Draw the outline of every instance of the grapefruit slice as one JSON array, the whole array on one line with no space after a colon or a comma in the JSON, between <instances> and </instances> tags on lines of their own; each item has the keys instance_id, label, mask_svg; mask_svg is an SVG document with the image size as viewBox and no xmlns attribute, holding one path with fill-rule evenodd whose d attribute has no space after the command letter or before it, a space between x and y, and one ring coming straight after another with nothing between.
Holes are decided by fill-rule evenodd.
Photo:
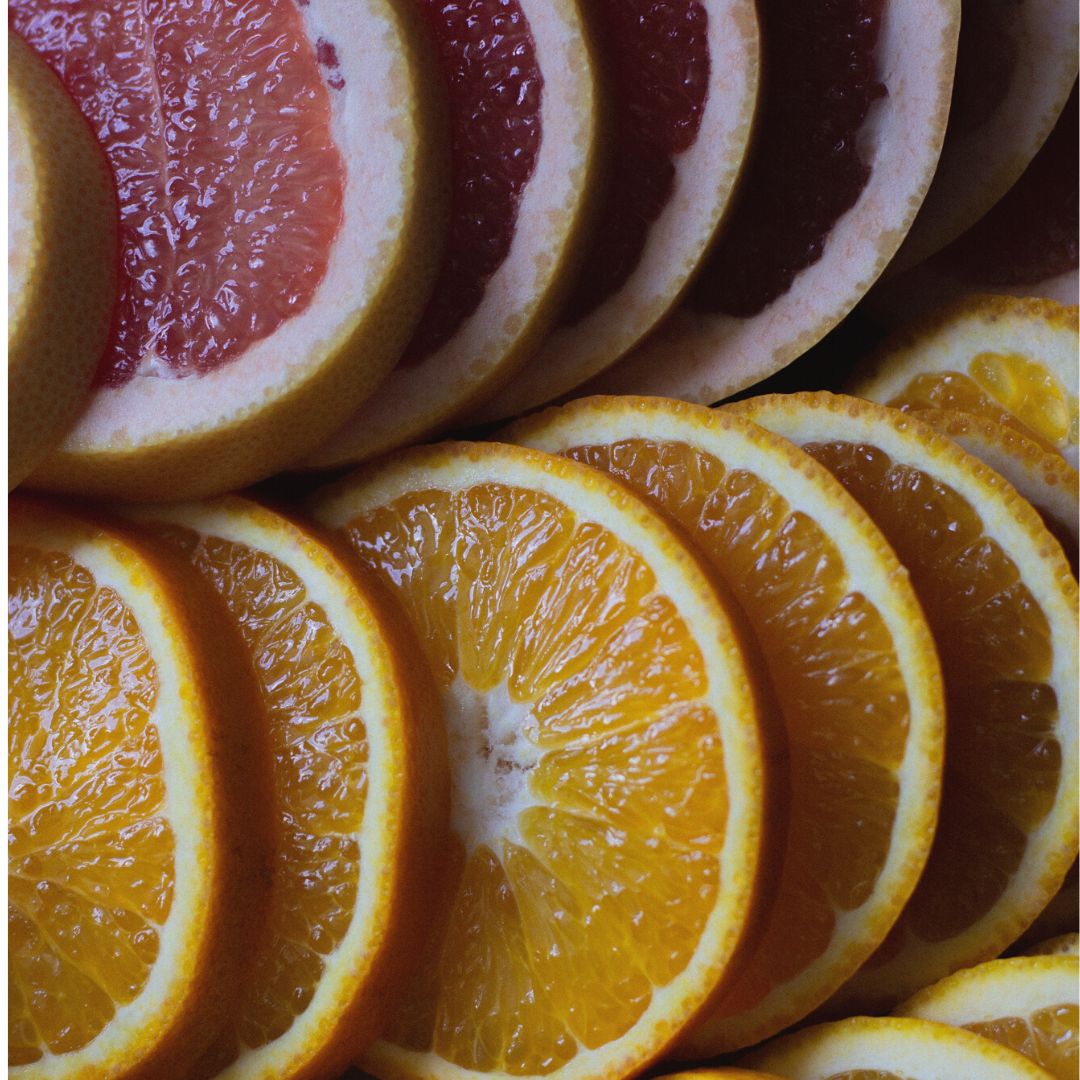
<instances>
[{"instance_id":1,"label":"grapefruit slice","mask_svg":"<svg viewBox=\"0 0 1080 1080\"><path fill-rule=\"evenodd\" d=\"M471 407L525 362L551 326L576 266L595 181L598 150L598 92L590 46L576 0L484 0L466 5L419 0L419 7L436 44L450 109L453 189L449 240L433 295L400 361L372 398L306 461L321 468L356 462L432 434Z\"/></svg>"},{"instance_id":2,"label":"grapefruit slice","mask_svg":"<svg viewBox=\"0 0 1080 1080\"><path fill-rule=\"evenodd\" d=\"M135 0L13 0L9 20L54 69L98 133L116 175L121 207L122 276L116 330L103 358L89 406L63 444L33 478L38 486L138 499L182 498L238 487L275 472L325 439L371 391L395 360L427 289L433 258L442 153L432 123L439 108L412 16L399 0L312 0L303 4L259 0L239 6L169 2L148 6Z\"/></svg>"},{"instance_id":3,"label":"grapefruit slice","mask_svg":"<svg viewBox=\"0 0 1080 1080\"><path fill-rule=\"evenodd\" d=\"M753 683L726 607L692 552L665 521L614 480L574 462L521 448L494 444L446 444L407 452L314 496L316 518L336 530L403 605L434 670L450 738L453 836L423 971L397 1021L363 1059L365 1069L381 1077L547 1076L557 1078L631 1075L661 1054L717 985L744 930L754 896L762 823L762 764Z\"/></svg>"},{"instance_id":4,"label":"grapefruit slice","mask_svg":"<svg viewBox=\"0 0 1080 1080\"><path fill-rule=\"evenodd\" d=\"M712 254L680 307L638 349L587 385L586 391L654 393L705 403L717 401L763 379L803 353L846 315L879 275L905 235L933 175L945 127L959 25L959 0L889 0L873 5L853 3L809 7L799 0L761 5L765 105L756 126L740 190Z\"/></svg>"},{"instance_id":5,"label":"grapefruit slice","mask_svg":"<svg viewBox=\"0 0 1080 1080\"><path fill-rule=\"evenodd\" d=\"M873 517L907 569L935 638L945 681L948 745L940 815L931 855L915 892L881 948L826 1006L828 1013L892 1008L900 999L956 969L998 955L1035 918L1061 884L1077 853L1077 586L1061 549L1033 510L999 475L908 414L852 398L819 393L756 398L729 407L790 439L828 467Z\"/></svg>"},{"instance_id":6,"label":"grapefruit slice","mask_svg":"<svg viewBox=\"0 0 1080 1080\"><path fill-rule=\"evenodd\" d=\"M698 0L661 4L605 0L591 7L595 35L609 79L612 135L610 177L593 240L556 328L510 384L474 413L479 420L510 416L562 395L618 360L645 336L673 306L699 264L729 202L746 150L758 90L759 40L755 6L748 0L723 0L705 5Z\"/></svg>"},{"instance_id":7,"label":"grapefruit slice","mask_svg":"<svg viewBox=\"0 0 1080 1080\"><path fill-rule=\"evenodd\" d=\"M590 398L528 418L509 428L508 437L541 450L563 454L613 475L675 520L708 560L744 613L765 663L776 711L765 715L769 760L778 766L768 801L770 825L764 856L774 890L755 914L755 934L745 942L718 997L681 1040L676 1053L688 1059L708 1058L759 1042L806 1015L841 985L880 944L914 888L932 841L942 769L944 709L941 675L931 635L912 590L884 537L837 481L799 449L752 423L708 408L660 399Z\"/></svg>"},{"instance_id":8,"label":"grapefruit slice","mask_svg":"<svg viewBox=\"0 0 1080 1080\"><path fill-rule=\"evenodd\" d=\"M232 496L209 502L143 510L133 516L161 543L169 545L216 590L246 647L265 707L274 762L272 807L279 829L268 924L246 988L229 1011L230 1028L213 1054L213 1075L222 1078L333 1075L360 1054L391 1018L419 934L431 866L443 840L448 810L445 737L419 674L410 668L409 648L348 567L310 531L257 504Z\"/></svg>"},{"instance_id":9,"label":"grapefruit slice","mask_svg":"<svg viewBox=\"0 0 1080 1080\"><path fill-rule=\"evenodd\" d=\"M48 504L15 497L9 514L9 693L8 1076L36 1080L184 1076L220 1029L264 917L269 830L262 713L241 646L195 575L168 554L93 517L76 516Z\"/></svg>"},{"instance_id":10,"label":"grapefruit slice","mask_svg":"<svg viewBox=\"0 0 1080 1080\"><path fill-rule=\"evenodd\" d=\"M891 274L915 265L950 243L982 217L1018 181L1055 126L1077 78L1078 15L1076 7L1053 0L1028 0L1020 5L1007 0L965 0L948 126L935 177L911 230L889 268Z\"/></svg>"},{"instance_id":11,"label":"grapefruit slice","mask_svg":"<svg viewBox=\"0 0 1080 1080\"><path fill-rule=\"evenodd\" d=\"M8 490L22 482L66 433L87 393L98 361L107 339L117 284L117 217L116 194L111 172L90 128L53 73L16 34L8 34L8 232Z\"/></svg>"}]
</instances>

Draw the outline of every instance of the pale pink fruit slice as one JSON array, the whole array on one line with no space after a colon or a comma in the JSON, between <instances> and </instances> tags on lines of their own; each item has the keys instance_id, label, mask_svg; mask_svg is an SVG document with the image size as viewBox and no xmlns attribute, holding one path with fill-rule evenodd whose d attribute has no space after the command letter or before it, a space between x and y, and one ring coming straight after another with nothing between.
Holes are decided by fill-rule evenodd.
<instances>
[{"instance_id":1,"label":"pale pink fruit slice","mask_svg":"<svg viewBox=\"0 0 1080 1080\"><path fill-rule=\"evenodd\" d=\"M818 153L816 161L789 161L788 140L801 134L801 104L795 117L776 104L779 127L769 134L767 115L752 143L742 196L726 222L717 248L697 284L673 315L635 351L586 386L583 392L632 392L660 394L711 403L756 383L803 353L846 315L881 272L900 244L928 187L941 147L951 89L959 24L959 0L852 0L831 10L853 36L865 35L869 26L877 31L871 54L874 74L856 85L840 87L843 113L862 104L866 118L844 127L844 139L832 141L810 134ZM787 221L784 201L764 197L762 189L800 193L783 173L800 168L831 196L833 177L838 177L839 195L854 200L847 209L833 198L835 216L823 217L814 205ZM798 4L787 23L775 22L783 56L797 56L838 41L837 24L816 25L813 38L803 31L809 9ZM825 100L834 64L818 72L806 100ZM765 137L770 141L770 158L784 162L779 171L770 160L755 167L754 154ZM801 93L796 76L787 74L792 87L781 99L791 101ZM762 25L766 72L770 57L769 22ZM804 217L813 216L816 226L807 232ZM878 97L871 94L875 83L885 89ZM769 102L769 74L762 91ZM825 109L820 123L834 123Z\"/></svg>"},{"instance_id":2,"label":"pale pink fruit slice","mask_svg":"<svg viewBox=\"0 0 1080 1080\"><path fill-rule=\"evenodd\" d=\"M450 108L452 191L450 238L432 298L401 360L378 390L333 438L307 459L307 465L327 466L359 461L435 432L477 402L527 358L550 327L577 262L597 159L597 86L585 29L575 0L486 0L464 5L418 0L437 47Z\"/></svg>"},{"instance_id":3,"label":"pale pink fruit slice","mask_svg":"<svg viewBox=\"0 0 1080 1080\"><path fill-rule=\"evenodd\" d=\"M54 68L97 132L116 174L121 208L122 272L117 320L89 408L60 450L33 478L40 486L133 498L175 498L219 491L269 475L322 441L367 396L396 359L429 279L441 150L434 126L440 116L409 9L396 0L251 0L242 5L121 0L12 0L11 23Z\"/></svg>"},{"instance_id":4,"label":"pale pink fruit slice","mask_svg":"<svg viewBox=\"0 0 1080 1080\"><path fill-rule=\"evenodd\" d=\"M513 381L475 412L478 420L509 416L563 394L618 360L643 338L675 304L704 255L732 195L746 151L759 82L759 35L754 5L746 0L727 0L706 4L696 0L605 0L593 8L596 36L609 76L613 136L609 180L595 236L559 325Z\"/></svg>"}]
</instances>

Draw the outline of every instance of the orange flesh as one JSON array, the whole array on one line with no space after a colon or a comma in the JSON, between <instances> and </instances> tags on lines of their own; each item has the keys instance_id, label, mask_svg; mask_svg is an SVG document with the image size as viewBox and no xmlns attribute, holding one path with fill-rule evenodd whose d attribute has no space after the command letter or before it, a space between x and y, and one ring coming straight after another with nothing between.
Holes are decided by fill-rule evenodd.
<instances>
[{"instance_id":1,"label":"orange flesh","mask_svg":"<svg viewBox=\"0 0 1080 1080\"><path fill-rule=\"evenodd\" d=\"M563 504L536 492L487 482L458 492L415 492L355 519L344 530L358 554L397 592L426 647L447 706L454 778L453 815L457 837L447 895L455 897L446 918L438 967L423 973L391 1038L412 1049L431 1049L464 1069L550 1073L585 1047L597 1047L629 1031L661 987L685 968L716 900L727 808L723 755L716 717L699 698L707 686L703 659L687 627L640 557L606 529L577 519Z\"/></svg>"},{"instance_id":2,"label":"orange flesh","mask_svg":"<svg viewBox=\"0 0 1080 1080\"><path fill-rule=\"evenodd\" d=\"M63 554L13 546L9 552L9 1067L85 1047L107 1025L118 1007L134 1000L145 986L159 949L159 930L170 911L174 882L174 837L162 816L166 790L157 731L151 720L157 692L157 670L132 612L113 589L99 586L90 573Z\"/></svg>"},{"instance_id":3,"label":"orange flesh","mask_svg":"<svg viewBox=\"0 0 1080 1080\"><path fill-rule=\"evenodd\" d=\"M762 938L719 1005L718 1016L735 1015L757 1004L773 987L804 970L826 950L833 936L837 914L857 908L867 900L888 853L898 793L896 771L903 759L910 707L888 629L869 601L849 588L841 556L822 529L751 472L727 468L717 459L681 443L630 439L607 446L578 447L566 454L624 480L680 523L722 576L744 612L761 647L784 728L775 733L771 759L787 759L788 777L776 803L787 807L787 838L778 867L779 889Z\"/></svg>"},{"instance_id":4,"label":"orange flesh","mask_svg":"<svg viewBox=\"0 0 1080 1080\"><path fill-rule=\"evenodd\" d=\"M963 1025L969 1030L1018 1051L1062 1080L1074 1080L1078 1070L1078 1047L1080 1043L1080 1011L1075 1004L1063 1004L1039 1009L1028 1018L1006 1017L991 1021Z\"/></svg>"},{"instance_id":5,"label":"orange flesh","mask_svg":"<svg viewBox=\"0 0 1080 1080\"><path fill-rule=\"evenodd\" d=\"M158 530L183 552L224 599L249 649L269 716L279 830L273 898L263 946L256 959L251 989L238 1013L237 1036L242 1044L254 1049L282 1035L310 1003L324 969L325 959L340 943L348 929L355 905L359 875L358 833L363 817L366 786L367 740L360 713L361 684L350 652L333 630L323 609L309 599L303 582L289 567L265 552L216 537L202 537L188 530L169 525Z\"/></svg>"},{"instance_id":6,"label":"orange flesh","mask_svg":"<svg viewBox=\"0 0 1080 1080\"><path fill-rule=\"evenodd\" d=\"M1048 683L1052 659L1049 624L1013 564L995 540L985 534L977 511L953 489L911 466L897 465L878 448L847 443L810 444L803 448L826 465L869 512L906 566L937 643L946 688L948 740L941 812L930 859L910 903L877 957L881 961L894 953L903 926L930 942L947 941L984 917L1001 896L1024 855L1029 834L1051 811L1060 780L1061 749L1053 733L1059 716L1056 695Z\"/></svg>"}]
</instances>

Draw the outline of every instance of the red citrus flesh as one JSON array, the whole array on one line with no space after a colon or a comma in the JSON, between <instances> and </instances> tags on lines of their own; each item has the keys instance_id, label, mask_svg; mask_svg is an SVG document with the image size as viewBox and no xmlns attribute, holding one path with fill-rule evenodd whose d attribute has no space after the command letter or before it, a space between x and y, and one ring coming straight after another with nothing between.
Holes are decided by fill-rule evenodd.
<instances>
[{"instance_id":1,"label":"red citrus flesh","mask_svg":"<svg viewBox=\"0 0 1080 1080\"><path fill-rule=\"evenodd\" d=\"M820 259L833 224L857 202L871 171L860 155L857 136L873 102L887 92L877 76L874 54L884 0L841 0L809 5L803 0L776 0L759 6L765 76L761 111L742 183L727 226L687 300L692 309L750 318L788 290L797 274Z\"/></svg>"},{"instance_id":2,"label":"red citrus flesh","mask_svg":"<svg viewBox=\"0 0 1080 1080\"><path fill-rule=\"evenodd\" d=\"M10 0L9 21L57 73L93 127L116 174L121 210L121 291L113 336L99 367L99 382L116 387L140 372L174 375L204 374L226 364L307 306L326 272L329 251L342 216L345 167L330 132L330 99L324 80L340 79L333 43L308 41L297 5L258 0L228 6L215 0L148 4L141 0Z\"/></svg>"},{"instance_id":3,"label":"red citrus flesh","mask_svg":"<svg viewBox=\"0 0 1080 1080\"><path fill-rule=\"evenodd\" d=\"M710 73L707 12L698 0L599 0L589 12L608 60L609 93L614 107L610 171L613 178L592 245L562 318L572 323L590 314L625 283L639 263L649 230L673 194L675 177L674 156L687 150L697 138L708 89Z\"/></svg>"},{"instance_id":4,"label":"red citrus flesh","mask_svg":"<svg viewBox=\"0 0 1080 1080\"><path fill-rule=\"evenodd\" d=\"M517 0L423 0L420 6L435 41L450 113L452 193L449 237L433 295L401 362L413 367L449 341L459 327L480 305L488 281L507 257L513 236L521 197L535 169L541 138L540 108L543 84L529 27Z\"/></svg>"},{"instance_id":5,"label":"red citrus flesh","mask_svg":"<svg viewBox=\"0 0 1080 1080\"><path fill-rule=\"evenodd\" d=\"M1080 221L1080 191L1077 178L1078 128L1077 90L1076 86L1051 134L1014 187L983 218L932 261L935 267L979 284L1009 286L1039 282L1077 268Z\"/></svg>"}]
</instances>

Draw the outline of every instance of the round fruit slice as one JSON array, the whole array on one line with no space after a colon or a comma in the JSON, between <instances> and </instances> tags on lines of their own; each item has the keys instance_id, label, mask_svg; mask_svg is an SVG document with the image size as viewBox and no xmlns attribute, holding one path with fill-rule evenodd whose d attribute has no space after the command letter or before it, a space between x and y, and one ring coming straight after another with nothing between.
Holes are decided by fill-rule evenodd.
<instances>
[{"instance_id":1,"label":"round fruit slice","mask_svg":"<svg viewBox=\"0 0 1080 1080\"><path fill-rule=\"evenodd\" d=\"M1080 476L1058 454L1048 451L1016 429L980 416L948 410L919 409L911 411L916 417L959 444L966 451L1003 476L1035 507L1047 528L1061 543L1075 575L1077 571L1080 542Z\"/></svg>"},{"instance_id":2,"label":"round fruit slice","mask_svg":"<svg viewBox=\"0 0 1080 1080\"><path fill-rule=\"evenodd\" d=\"M1078 308L1063 307L1053 301L977 295L957 302L904 329L884 345L864 375L855 377L849 388L852 394L902 409L939 408L973 413L1015 428L1035 441L1062 454L1074 469L1077 465L1078 421Z\"/></svg>"},{"instance_id":3,"label":"round fruit slice","mask_svg":"<svg viewBox=\"0 0 1080 1080\"><path fill-rule=\"evenodd\" d=\"M476 413L482 420L511 416L558 397L615 362L641 340L673 306L701 260L728 204L745 155L758 90L759 44L756 12L750 0L679 0L658 5L650 0L602 0L589 10L610 83L612 141L609 180L594 237L558 326L514 380Z\"/></svg>"},{"instance_id":4,"label":"round fruit slice","mask_svg":"<svg viewBox=\"0 0 1080 1080\"><path fill-rule=\"evenodd\" d=\"M215 1052L214 1075L222 1078L323 1076L339 1072L382 1031L397 1001L392 991L419 935L422 895L448 813L445 736L434 728L430 700L417 701L418 678L406 650L347 568L314 535L264 507L235 496L211 502L140 511L135 518L178 552L222 598L250 654L265 706L274 761L273 811L278 821L278 840L266 937L254 959L249 985L230 1012L230 1030Z\"/></svg>"},{"instance_id":5,"label":"round fruit slice","mask_svg":"<svg viewBox=\"0 0 1080 1080\"><path fill-rule=\"evenodd\" d=\"M845 316L879 275L907 231L934 171L945 127L959 25L959 0L889 0L876 4L807 5L801 0L783 0L759 6L763 50L764 96L740 190L712 254L680 307L647 341L587 386L594 391L660 393L708 404L766 378L804 352Z\"/></svg>"},{"instance_id":6,"label":"round fruit slice","mask_svg":"<svg viewBox=\"0 0 1080 1080\"><path fill-rule=\"evenodd\" d=\"M614 480L576 463L516 447L493 444L450 444L411 451L314 497L317 519L336 530L399 598L423 642L442 695L451 748L453 840L448 850L442 919L433 919L426 966L398 1020L364 1058L364 1068L382 1077L463 1077L467 1074L567 1077L631 1074L659 1055L704 1003L728 965L751 911L762 828L762 764L752 683L726 609L695 557L663 520Z\"/></svg>"},{"instance_id":7,"label":"round fruit slice","mask_svg":"<svg viewBox=\"0 0 1080 1080\"><path fill-rule=\"evenodd\" d=\"M1075 1080L1080 1066L1080 964L1075 956L1039 956L996 960L957 972L922 990L897 1008L896 1015L914 1017L964 1028L1019 1052L1060 1080Z\"/></svg>"},{"instance_id":8,"label":"round fruit slice","mask_svg":"<svg viewBox=\"0 0 1080 1080\"><path fill-rule=\"evenodd\" d=\"M854 1017L843 1021L809 1028L776 1040L743 1060L749 1067L771 1069L790 1080L953 1080L960 1077L982 1080L1051 1080L1052 1075L1018 1053L976 1034L940 1023L909 1018Z\"/></svg>"},{"instance_id":9,"label":"round fruit slice","mask_svg":"<svg viewBox=\"0 0 1080 1080\"><path fill-rule=\"evenodd\" d=\"M581 461L615 476L675 520L709 561L743 611L764 660L777 710L766 726L769 761L784 762L769 798L770 832L764 857L775 889L768 907L758 905L755 938L745 943L713 1006L680 1042L678 1054L696 1060L751 1045L802 1018L838 988L880 944L911 893L931 847L942 767L944 706L940 671L930 631L896 557L870 519L830 474L790 443L741 418L663 399L591 398L524 420L508 431L514 441Z\"/></svg>"},{"instance_id":10,"label":"round fruit slice","mask_svg":"<svg viewBox=\"0 0 1080 1080\"><path fill-rule=\"evenodd\" d=\"M111 171L88 125L55 76L16 34L8 33L8 236L8 490L22 482L64 435L85 398L108 334L117 287L117 205Z\"/></svg>"},{"instance_id":11,"label":"round fruit slice","mask_svg":"<svg viewBox=\"0 0 1080 1080\"><path fill-rule=\"evenodd\" d=\"M965 0L946 138L933 182L890 271L914 266L952 241L982 217L1017 182L1046 139L1061 114L1077 77L1078 9L1054 0L1028 0L1020 5L1007 0Z\"/></svg>"},{"instance_id":12,"label":"round fruit slice","mask_svg":"<svg viewBox=\"0 0 1080 1080\"><path fill-rule=\"evenodd\" d=\"M667 1075L662 1080L711 1080L715 1078L719 1080L784 1080L775 1074L733 1067L696 1069Z\"/></svg>"},{"instance_id":13,"label":"round fruit slice","mask_svg":"<svg viewBox=\"0 0 1080 1080\"><path fill-rule=\"evenodd\" d=\"M577 0L484 0L466 5L419 0L419 7L436 44L450 107L453 188L450 235L433 295L400 361L371 399L307 463L328 467L363 460L435 432L484 398L532 355L551 325L577 265L580 244L588 221L598 155L598 86Z\"/></svg>"},{"instance_id":14,"label":"round fruit slice","mask_svg":"<svg viewBox=\"0 0 1080 1080\"><path fill-rule=\"evenodd\" d=\"M15 499L9 511L9 718L8 1051L9 1077L39 1078L184 1076L218 1031L265 912L264 873L269 840L260 707L240 647L196 576L161 553L93 519L74 516L43 503Z\"/></svg>"},{"instance_id":15,"label":"round fruit slice","mask_svg":"<svg viewBox=\"0 0 1080 1080\"><path fill-rule=\"evenodd\" d=\"M1024 955L1031 956L1080 956L1080 934L1074 932L1055 937L1040 943L1028 950Z\"/></svg>"},{"instance_id":16,"label":"round fruit slice","mask_svg":"<svg viewBox=\"0 0 1080 1080\"><path fill-rule=\"evenodd\" d=\"M220 492L270 475L324 441L368 396L396 359L427 291L433 269L443 153L433 122L440 111L413 16L398 0L310 0L304 4L254 0L240 5L102 0L12 0L10 22L53 67L98 134L115 172L120 197L122 268L118 320L88 408L56 454L33 477L38 486L136 499L175 499Z\"/></svg>"},{"instance_id":17,"label":"round fruit slice","mask_svg":"<svg viewBox=\"0 0 1080 1080\"><path fill-rule=\"evenodd\" d=\"M906 567L936 640L945 682L948 747L940 817L931 855L913 897L882 947L827 1008L889 1009L901 998L959 968L999 954L1032 921L1057 889L1077 853L1077 586L1061 550L1035 512L1002 478L929 427L898 411L851 398L821 393L757 398L730 407L795 442L830 469L877 523Z\"/></svg>"}]
</instances>

